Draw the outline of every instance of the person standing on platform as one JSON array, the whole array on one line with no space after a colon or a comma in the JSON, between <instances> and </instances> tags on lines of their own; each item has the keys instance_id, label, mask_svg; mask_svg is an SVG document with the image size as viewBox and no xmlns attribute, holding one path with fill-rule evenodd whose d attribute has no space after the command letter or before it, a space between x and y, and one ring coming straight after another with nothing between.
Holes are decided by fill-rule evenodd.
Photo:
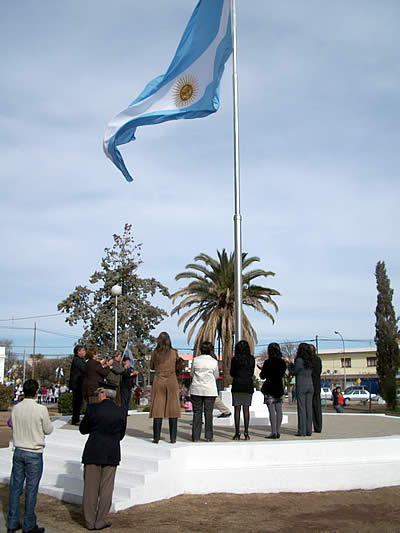
<instances>
[{"instance_id":1,"label":"person standing on platform","mask_svg":"<svg viewBox=\"0 0 400 533\"><path fill-rule=\"evenodd\" d=\"M298 429L296 436L304 437L305 436L311 436L312 432L312 406L313 388L312 373L313 355L309 344L305 343L300 343L295 360L293 368L293 373L296 378L297 410L298 418Z\"/></svg>"},{"instance_id":2,"label":"person standing on platform","mask_svg":"<svg viewBox=\"0 0 400 533\"><path fill-rule=\"evenodd\" d=\"M150 369L155 371L155 375L152 387L152 400L150 414L150 418L153 418L153 443L158 444L160 437L163 417L167 417L169 421L170 441L172 444L176 443L177 431L177 421L181 414L179 395L179 390L176 372L177 361L179 359L177 351L172 346L170 336L165 332L161 332L157 340L157 345L151 356Z\"/></svg>"},{"instance_id":3,"label":"person standing on platform","mask_svg":"<svg viewBox=\"0 0 400 533\"><path fill-rule=\"evenodd\" d=\"M253 381L253 377L255 366L255 361L254 357L251 353L249 344L246 340L241 340L236 344L234 356L231 361L230 374L233 378L232 387L232 404L234 407L235 434L233 440L240 440L240 413L242 408L243 412L244 426L244 437L246 441L250 439L248 432L250 416L249 408L252 402L252 397L254 390Z\"/></svg>"},{"instance_id":4,"label":"person standing on platform","mask_svg":"<svg viewBox=\"0 0 400 533\"><path fill-rule=\"evenodd\" d=\"M25 484L25 506L23 526L23 533L43 533L46 529L38 526L35 511L38 490L43 470L43 452L45 445L45 436L52 433L53 427L46 407L37 403L36 398L39 388L38 381L30 379L25 382L23 386L24 400L14 407L11 414L14 446L13 464L10 478L9 493L8 533L13 533L21 529L22 525L20 521L20 498Z\"/></svg>"},{"instance_id":5,"label":"person standing on platform","mask_svg":"<svg viewBox=\"0 0 400 533\"><path fill-rule=\"evenodd\" d=\"M200 439L202 423L202 414L204 410L205 426L205 439L210 443L213 439L213 411L215 399L217 396L217 389L216 380L219 376L218 361L213 357L214 351L212 343L208 341L203 341L200 346L201 355L196 356L193 361L191 372L192 376L192 382L190 388L190 393L193 410L192 441L195 442Z\"/></svg>"},{"instance_id":6,"label":"person standing on platform","mask_svg":"<svg viewBox=\"0 0 400 533\"><path fill-rule=\"evenodd\" d=\"M93 345L88 347L87 352L87 360L83 382L83 396L87 403L96 403L98 399L97 394L97 390L99 381L104 380L109 374L113 364L113 360L106 361L105 359L99 360L98 357L98 350L97 346Z\"/></svg>"},{"instance_id":7,"label":"person standing on platform","mask_svg":"<svg viewBox=\"0 0 400 533\"><path fill-rule=\"evenodd\" d=\"M314 432L321 433L322 429L322 420L321 393L321 381L322 363L320 358L317 354L316 349L314 345L310 344L311 351L313 355L312 368L313 393L312 404L312 416Z\"/></svg>"},{"instance_id":8,"label":"person standing on platform","mask_svg":"<svg viewBox=\"0 0 400 533\"><path fill-rule=\"evenodd\" d=\"M282 419L282 398L284 394L283 380L287 367L286 363L283 359L279 344L274 342L268 345L268 358L262 366L258 365L261 370L260 374L260 378L265 380L261 390L264 395L264 402L268 407L271 429L271 434L265 438L276 439L280 439L280 430Z\"/></svg>"},{"instance_id":9,"label":"person standing on platform","mask_svg":"<svg viewBox=\"0 0 400 533\"><path fill-rule=\"evenodd\" d=\"M83 380L85 372L85 361L86 351L84 345L76 345L74 348L74 355L72 361L70 373L69 389L72 391L72 418L71 423L74 425L79 425L80 419L80 415L83 399Z\"/></svg>"},{"instance_id":10,"label":"person standing on platform","mask_svg":"<svg viewBox=\"0 0 400 533\"><path fill-rule=\"evenodd\" d=\"M132 391L134 384L134 378L138 373L138 371L133 371L130 366L131 361L130 361L129 357L124 357L122 364L124 369L124 371L121 377L120 391L121 401L121 406L124 410L128 416L129 407Z\"/></svg>"},{"instance_id":11,"label":"person standing on platform","mask_svg":"<svg viewBox=\"0 0 400 533\"><path fill-rule=\"evenodd\" d=\"M117 405L121 405L121 390L120 392L121 377L125 370L121 362L122 358L122 353L116 350L113 355L111 371L107 377L107 382L108 382L116 386L116 395L115 402Z\"/></svg>"},{"instance_id":12,"label":"person standing on platform","mask_svg":"<svg viewBox=\"0 0 400 533\"><path fill-rule=\"evenodd\" d=\"M121 459L120 441L124 438L126 430L126 418L124 410L114 403L116 392L116 387L108 383L100 383L97 390L98 402L89 404L79 427L80 433L84 435L89 434L83 453L82 460L84 467L83 511L87 530L100 530L111 526L111 522L106 521L106 517L111 507L113 494L116 469Z\"/></svg>"}]
</instances>

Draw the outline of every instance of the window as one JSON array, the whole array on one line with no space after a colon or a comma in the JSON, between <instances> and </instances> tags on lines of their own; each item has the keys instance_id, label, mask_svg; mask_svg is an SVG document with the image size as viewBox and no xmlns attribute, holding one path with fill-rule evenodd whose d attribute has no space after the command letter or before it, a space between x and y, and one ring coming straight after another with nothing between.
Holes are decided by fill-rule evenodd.
<instances>
[{"instance_id":1,"label":"window","mask_svg":"<svg viewBox=\"0 0 400 533\"><path fill-rule=\"evenodd\" d=\"M377 358L375 357L367 357L367 366L370 367L376 367L377 363Z\"/></svg>"},{"instance_id":2,"label":"window","mask_svg":"<svg viewBox=\"0 0 400 533\"><path fill-rule=\"evenodd\" d=\"M344 368L351 368L351 358L341 358L341 367Z\"/></svg>"}]
</instances>

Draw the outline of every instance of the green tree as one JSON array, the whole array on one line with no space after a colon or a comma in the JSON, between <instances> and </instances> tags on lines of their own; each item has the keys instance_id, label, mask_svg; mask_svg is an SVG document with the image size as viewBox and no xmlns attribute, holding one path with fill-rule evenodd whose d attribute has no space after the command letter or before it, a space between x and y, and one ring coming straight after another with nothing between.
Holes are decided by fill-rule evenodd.
<instances>
[{"instance_id":1,"label":"green tree","mask_svg":"<svg viewBox=\"0 0 400 533\"><path fill-rule=\"evenodd\" d=\"M193 279L186 287L178 290L171 297L174 304L178 298L182 298L179 304L173 309L171 314L179 313L186 308L188 308L178 320L178 326L184 324L183 331L188 331L188 341L189 343L197 327L199 328L195 338L195 355L199 352L200 343L205 339L215 343L216 335L221 339L223 352L223 365L224 386L230 382L229 370L233 352L233 341L235 330L234 295L234 253L228 255L224 248L221 252L217 251L218 258L214 259L208 255L202 253L193 259L199 262L188 264L185 268L190 270L178 274L175 279ZM252 283L256 278L274 276L273 272L257 269L244 272L253 263L261 260L257 257L249 257L243 252L242 262L243 304L264 314L274 322L274 316L263 306L271 305L277 313L278 307L271 296L280 295L278 291ZM243 339L248 341L253 352L254 346L257 341L257 334L243 311L242 320Z\"/></svg>"},{"instance_id":2,"label":"green tree","mask_svg":"<svg viewBox=\"0 0 400 533\"><path fill-rule=\"evenodd\" d=\"M390 281L387 275L386 270L385 263L379 261L376 266L376 278L378 295L377 298L377 305L375 313L376 319L375 327L376 331L375 340L377 348L377 365L378 383L379 391L389 407L394 408L396 404L396 376L400 363L399 345L397 340L398 334L397 325L398 319L396 318L392 302L393 291L390 286Z\"/></svg>"},{"instance_id":3,"label":"green tree","mask_svg":"<svg viewBox=\"0 0 400 533\"><path fill-rule=\"evenodd\" d=\"M162 320L167 314L164 310L151 304L150 300L158 291L165 296L169 296L168 289L154 278L147 279L141 278L137 275L137 269L142 262L141 258L141 244L135 244L131 231L131 224L125 224L123 235L113 235L114 245L110 248L105 248L105 255L101 261L101 269L94 272L89 279L91 287L78 285L68 297L58 304L58 310L68 314L65 321L72 326L82 320L84 332L80 342L98 344L100 353L105 354L113 350L114 344L114 314L115 298L111 294L111 288L118 283L122 289L122 294L118 299L118 349L123 351L128 341L132 341L131 350L143 372L147 372L148 358L150 351L150 346L155 340L151 332Z\"/></svg>"}]
</instances>

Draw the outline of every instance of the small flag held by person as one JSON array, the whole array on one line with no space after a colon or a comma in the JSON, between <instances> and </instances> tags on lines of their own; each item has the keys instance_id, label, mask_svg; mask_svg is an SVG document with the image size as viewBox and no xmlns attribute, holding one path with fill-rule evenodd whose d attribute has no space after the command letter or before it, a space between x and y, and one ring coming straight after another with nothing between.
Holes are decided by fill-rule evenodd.
<instances>
[{"instance_id":1,"label":"small flag held by person","mask_svg":"<svg viewBox=\"0 0 400 533\"><path fill-rule=\"evenodd\" d=\"M129 357L131 364L131 368L134 368L134 361L132 352L130 347L132 343L128 341L126 345L125 349L123 353L123 357Z\"/></svg>"},{"instance_id":2,"label":"small flag held by person","mask_svg":"<svg viewBox=\"0 0 400 533\"><path fill-rule=\"evenodd\" d=\"M231 0L199 0L186 28L173 59L166 73L153 79L136 99L123 111L110 121L105 132L103 147L106 156L118 167L128 182L133 180L117 147L134 140L137 126L156 124L171 120L205 117L219 109L219 85L224 70L224 66L232 51L231 20Z\"/></svg>"}]
</instances>

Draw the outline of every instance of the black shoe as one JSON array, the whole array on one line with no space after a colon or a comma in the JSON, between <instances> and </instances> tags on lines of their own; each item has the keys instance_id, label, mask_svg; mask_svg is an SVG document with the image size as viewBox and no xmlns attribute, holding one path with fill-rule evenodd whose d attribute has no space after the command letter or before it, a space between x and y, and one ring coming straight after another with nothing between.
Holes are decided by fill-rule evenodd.
<instances>
[{"instance_id":1,"label":"black shoe","mask_svg":"<svg viewBox=\"0 0 400 533\"><path fill-rule=\"evenodd\" d=\"M267 436L264 437L267 439L276 439L277 437L277 435L275 434L271 434Z\"/></svg>"},{"instance_id":2,"label":"black shoe","mask_svg":"<svg viewBox=\"0 0 400 533\"><path fill-rule=\"evenodd\" d=\"M233 440L240 440L240 433L235 433L235 434L232 439Z\"/></svg>"},{"instance_id":3,"label":"black shoe","mask_svg":"<svg viewBox=\"0 0 400 533\"><path fill-rule=\"evenodd\" d=\"M306 436L312 436L312 434L311 433L307 433Z\"/></svg>"},{"instance_id":4,"label":"black shoe","mask_svg":"<svg viewBox=\"0 0 400 533\"><path fill-rule=\"evenodd\" d=\"M279 439L280 437L280 433L277 433L276 438Z\"/></svg>"},{"instance_id":5,"label":"black shoe","mask_svg":"<svg viewBox=\"0 0 400 533\"><path fill-rule=\"evenodd\" d=\"M33 529L29 530L23 530L23 533L43 533L45 532L45 528L43 527L39 527L38 525L34 525L36 526Z\"/></svg>"},{"instance_id":6,"label":"black shoe","mask_svg":"<svg viewBox=\"0 0 400 533\"><path fill-rule=\"evenodd\" d=\"M305 435L300 433L296 433L295 436L300 437L305 437Z\"/></svg>"},{"instance_id":7,"label":"black shoe","mask_svg":"<svg viewBox=\"0 0 400 533\"><path fill-rule=\"evenodd\" d=\"M222 413L216 418L226 418L231 416L231 413L227 414L229 413Z\"/></svg>"},{"instance_id":8,"label":"black shoe","mask_svg":"<svg viewBox=\"0 0 400 533\"><path fill-rule=\"evenodd\" d=\"M7 529L7 533L14 533L19 530L22 529L22 525L23 524L19 523L16 528L9 528Z\"/></svg>"}]
</instances>

